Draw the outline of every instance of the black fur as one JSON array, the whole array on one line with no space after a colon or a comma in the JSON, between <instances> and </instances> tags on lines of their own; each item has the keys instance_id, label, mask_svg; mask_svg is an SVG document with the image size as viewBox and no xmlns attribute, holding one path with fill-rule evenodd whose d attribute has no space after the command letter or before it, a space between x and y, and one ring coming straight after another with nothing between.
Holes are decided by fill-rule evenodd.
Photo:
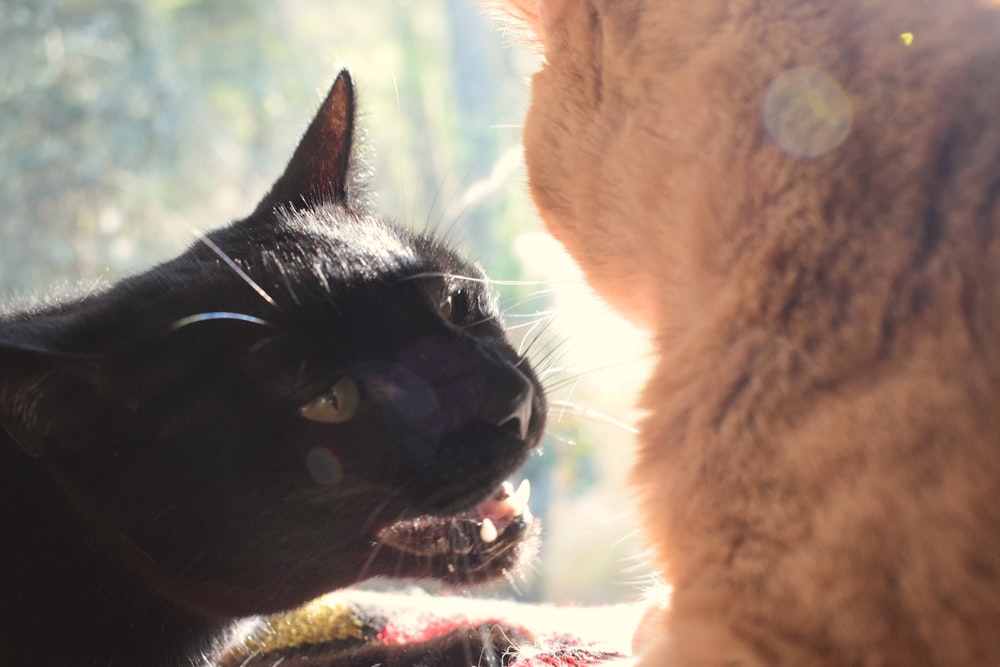
<instances>
[{"instance_id":1,"label":"black fur","mask_svg":"<svg viewBox=\"0 0 1000 667\"><path fill-rule=\"evenodd\" d=\"M505 340L493 302L477 270L430 236L415 235L366 212L355 193L352 147L355 97L350 76L342 71L282 176L250 217L212 233L175 259L84 300L0 320L0 515L5 532L0 578L0 666L97 665L189 665L235 617L282 610L370 576L433 576L464 584L503 575L523 557L526 522L515 522L497 544L457 555L411 556L375 542L376 531L399 518L466 511L487 497L538 441L544 422L544 400L536 376ZM362 399L356 416L341 424L305 420L298 411L346 375L357 381Z\"/></svg>"}]
</instances>

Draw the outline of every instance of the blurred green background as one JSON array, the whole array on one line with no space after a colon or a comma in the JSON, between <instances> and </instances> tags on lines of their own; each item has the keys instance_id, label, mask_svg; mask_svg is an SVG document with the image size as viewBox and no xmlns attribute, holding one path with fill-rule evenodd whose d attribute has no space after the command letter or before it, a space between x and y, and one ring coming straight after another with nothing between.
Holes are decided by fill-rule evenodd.
<instances>
[{"instance_id":1,"label":"blurred green background","mask_svg":"<svg viewBox=\"0 0 1000 667\"><path fill-rule=\"evenodd\" d=\"M530 74L539 63L529 47L512 45L472 0L268 0L78 0L0 1L0 303L15 304L42 298L54 292L98 288L183 250L198 233L247 214L278 175L339 67L350 66L358 85L366 148L379 210L415 227L439 229L482 264L492 278L519 284L498 285L513 335L529 348L554 401L548 437L525 471L533 486L532 509L546 521L542 554L533 567L494 592L527 600L592 603L634 599L651 579L624 483L632 446L630 430L617 422L635 422L630 406L644 366L643 340L592 299L562 251L541 229L527 194L519 144Z\"/></svg>"}]
</instances>

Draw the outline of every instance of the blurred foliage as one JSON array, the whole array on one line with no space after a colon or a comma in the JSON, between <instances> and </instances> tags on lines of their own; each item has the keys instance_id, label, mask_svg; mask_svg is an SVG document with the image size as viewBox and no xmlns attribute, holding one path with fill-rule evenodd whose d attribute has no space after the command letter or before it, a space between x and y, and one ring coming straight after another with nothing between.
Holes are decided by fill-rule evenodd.
<instances>
[{"instance_id":1,"label":"blurred foliage","mask_svg":"<svg viewBox=\"0 0 1000 667\"><path fill-rule=\"evenodd\" d=\"M509 47L472 0L279 0L0 0L0 300L40 293L55 284L104 285L182 250L199 232L247 214L281 170L339 66L349 65L357 80L378 209L417 227L430 226L465 248L494 277L507 280L544 275L523 265L518 241L539 232L526 192L519 150L519 127L527 102L526 77L536 64L527 50ZM622 431L589 431L568 420L524 472L534 484L533 510L546 517L547 537L540 562L515 586L524 598L598 602L633 595L629 557L636 551L626 501L616 492L594 494L622 472L627 456L594 446L595 438L624 441ZM577 387L560 379L561 356L543 314L553 307L549 293L537 285L502 285L502 295L532 351L553 387Z\"/></svg>"}]
</instances>

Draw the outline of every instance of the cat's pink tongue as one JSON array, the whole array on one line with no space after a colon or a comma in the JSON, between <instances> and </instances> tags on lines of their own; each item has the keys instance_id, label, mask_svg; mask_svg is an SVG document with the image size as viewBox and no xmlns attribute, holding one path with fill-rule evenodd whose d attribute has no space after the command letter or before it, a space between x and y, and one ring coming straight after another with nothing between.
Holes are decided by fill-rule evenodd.
<instances>
[{"instance_id":1,"label":"cat's pink tongue","mask_svg":"<svg viewBox=\"0 0 1000 667\"><path fill-rule=\"evenodd\" d=\"M530 493L530 484L526 478L521 482L516 491L510 482L505 481L495 495L488 499L478 506L474 512L482 521L479 535L481 540L487 544L494 542L498 537L516 517L521 516L528 522L532 518L528 504Z\"/></svg>"}]
</instances>

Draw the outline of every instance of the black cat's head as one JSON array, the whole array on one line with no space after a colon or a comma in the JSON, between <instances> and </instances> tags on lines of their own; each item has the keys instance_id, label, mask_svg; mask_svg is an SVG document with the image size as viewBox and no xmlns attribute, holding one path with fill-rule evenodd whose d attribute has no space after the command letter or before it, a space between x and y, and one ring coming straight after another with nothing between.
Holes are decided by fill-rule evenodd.
<instances>
[{"instance_id":1,"label":"black cat's head","mask_svg":"<svg viewBox=\"0 0 1000 667\"><path fill-rule=\"evenodd\" d=\"M459 584L501 577L522 559L533 523L521 497L504 482L541 438L545 412L543 393L531 368L506 340L493 296L479 271L431 236L412 233L368 213L355 195L353 143L355 98L351 78L342 71L278 182L249 217L210 234L175 259L82 301L0 323L0 419L15 440L45 466L76 508L108 538L145 581L184 605L220 615L278 610L371 576L435 577Z\"/></svg>"}]
</instances>

